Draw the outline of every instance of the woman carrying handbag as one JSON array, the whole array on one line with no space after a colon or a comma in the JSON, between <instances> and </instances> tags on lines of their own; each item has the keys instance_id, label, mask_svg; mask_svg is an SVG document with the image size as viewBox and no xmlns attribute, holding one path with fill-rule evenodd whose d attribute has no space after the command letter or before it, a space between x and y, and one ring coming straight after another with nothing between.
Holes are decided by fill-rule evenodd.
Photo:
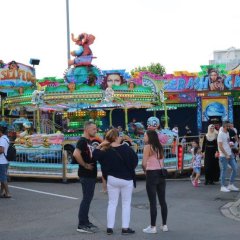
<instances>
[{"instance_id":1,"label":"woman carrying handbag","mask_svg":"<svg viewBox=\"0 0 240 240\"><path fill-rule=\"evenodd\" d=\"M166 224L168 211L165 196L166 182L165 177L162 176L162 170L164 167L164 161L163 148L158 138L157 132L154 130L147 130L144 136L144 140L145 144L143 152L143 159L142 166L146 174L146 188L149 201L150 205L150 211L151 225L144 229L143 230L144 233L157 233L156 223L157 215L157 207L156 194L158 197L161 208L162 221L161 230L165 232L169 230Z\"/></svg>"},{"instance_id":2,"label":"woman carrying handbag","mask_svg":"<svg viewBox=\"0 0 240 240\"><path fill-rule=\"evenodd\" d=\"M122 201L122 235L132 234L136 232L129 227L130 222L131 206L132 193L135 183L135 169L138 163L138 157L136 153L130 147L125 144L121 145L120 143L122 139L119 135L119 133L116 129L112 129L107 132L105 139L93 152L93 156L96 160L100 162L103 175L107 181L107 189L109 201L108 200L107 219L107 234L109 235L113 234L113 230L115 223L115 218L116 210L118 203L119 196L121 195Z\"/></svg>"}]
</instances>

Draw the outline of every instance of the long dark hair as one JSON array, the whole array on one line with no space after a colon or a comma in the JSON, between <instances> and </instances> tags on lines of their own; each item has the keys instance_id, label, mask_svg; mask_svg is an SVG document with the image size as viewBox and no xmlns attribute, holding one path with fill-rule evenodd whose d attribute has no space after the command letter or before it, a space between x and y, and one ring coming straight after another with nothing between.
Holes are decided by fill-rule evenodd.
<instances>
[{"instance_id":1,"label":"long dark hair","mask_svg":"<svg viewBox=\"0 0 240 240\"><path fill-rule=\"evenodd\" d=\"M164 157L163 148L159 140L157 132L154 130L147 130L146 133L148 137L148 143L152 148L153 151L157 153L157 157L158 159L162 159Z\"/></svg>"}]
</instances>

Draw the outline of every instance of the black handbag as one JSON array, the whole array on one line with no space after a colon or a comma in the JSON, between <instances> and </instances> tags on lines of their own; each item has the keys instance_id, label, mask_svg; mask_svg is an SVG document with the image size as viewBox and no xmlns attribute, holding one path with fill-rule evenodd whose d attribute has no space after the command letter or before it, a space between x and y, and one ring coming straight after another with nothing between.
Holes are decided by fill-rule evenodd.
<instances>
[{"instance_id":1,"label":"black handbag","mask_svg":"<svg viewBox=\"0 0 240 240\"><path fill-rule=\"evenodd\" d=\"M168 177L168 170L165 168L161 168L159 172L161 178L165 178L164 179Z\"/></svg>"},{"instance_id":2,"label":"black handbag","mask_svg":"<svg viewBox=\"0 0 240 240\"><path fill-rule=\"evenodd\" d=\"M160 161L158 161L160 166L159 175L160 177L166 179L168 176L168 170L166 168L162 167Z\"/></svg>"}]
</instances>

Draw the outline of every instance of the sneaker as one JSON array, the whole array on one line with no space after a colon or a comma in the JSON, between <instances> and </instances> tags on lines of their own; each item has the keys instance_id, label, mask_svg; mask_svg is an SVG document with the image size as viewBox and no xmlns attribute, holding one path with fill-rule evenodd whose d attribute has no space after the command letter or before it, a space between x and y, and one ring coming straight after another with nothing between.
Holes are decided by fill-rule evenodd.
<instances>
[{"instance_id":1,"label":"sneaker","mask_svg":"<svg viewBox=\"0 0 240 240\"><path fill-rule=\"evenodd\" d=\"M192 183L193 179L192 175L190 175L190 176L190 180Z\"/></svg>"},{"instance_id":2,"label":"sneaker","mask_svg":"<svg viewBox=\"0 0 240 240\"><path fill-rule=\"evenodd\" d=\"M164 225L160 226L160 228L163 232L167 232L168 230L168 229L167 225Z\"/></svg>"},{"instance_id":3,"label":"sneaker","mask_svg":"<svg viewBox=\"0 0 240 240\"><path fill-rule=\"evenodd\" d=\"M235 187L233 184L229 184L227 188L228 190L233 191L239 191L239 188Z\"/></svg>"},{"instance_id":4,"label":"sneaker","mask_svg":"<svg viewBox=\"0 0 240 240\"><path fill-rule=\"evenodd\" d=\"M95 233L95 231L91 228L85 225L79 225L77 229L78 232L85 233Z\"/></svg>"},{"instance_id":5,"label":"sneaker","mask_svg":"<svg viewBox=\"0 0 240 240\"><path fill-rule=\"evenodd\" d=\"M148 226L147 228L143 229L143 232L146 233L154 234L158 232L157 231L156 226L152 227L153 226Z\"/></svg>"},{"instance_id":6,"label":"sneaker","mask_svg":"<svg viewBox=\"0 0 240 240\"><path fill-rule=\"evenodd\" d=\"M113 233L113 229L111 228L107 228L107 231L106 231L108 235L112 235Z\"/></svg>"},{"instance_id":7,"label":"sneaker","mask_svg":"<svg viewBox=\"0 0 240 240\"><path fill-rule=\"evenodd\" d=\"M192 180L192 184L194 187L198 187L198 182L194 180L193 182Z\"/></svg>"},{"instance_id":8,"label":"sneaker","mask_svg":"<svg viewBox=\"0 0 240 240\"><path fill-rule=\"evenodd\" d=\"M201 184L201 180L199 178L198 180L198 184Z\"/></svg>"},{"instance_id":9,"label":"sneaker","mask_svg":"<svg viewBox=\"0 0 240 240\"><path fill-rule=\"evenodd\" d=\"M136 232L130 228L126 228L128 229L122 229L122 235L134 234Z\"/></svg>"},{"instance_id":10,"label":"sneaker","mask_svg":"<svg viewBox=\"0 0 240 240\"><path fill-rule=\"evenodd\" d=\"M222 186L220 190L222 192L230 192L230 191L227 187L223 186Z\"/></svg>"},{"instance_id":11,"label":"sneaker","mask_svg":"<svg viewBox=\"0 0 240 240\"><path fill-rule=\"evenodd\" d=\"M96 229L97 231L98 227L97 226L90 222L87 224L86 225L86 226L92 229Z\"/></svg>"}]
</instances>

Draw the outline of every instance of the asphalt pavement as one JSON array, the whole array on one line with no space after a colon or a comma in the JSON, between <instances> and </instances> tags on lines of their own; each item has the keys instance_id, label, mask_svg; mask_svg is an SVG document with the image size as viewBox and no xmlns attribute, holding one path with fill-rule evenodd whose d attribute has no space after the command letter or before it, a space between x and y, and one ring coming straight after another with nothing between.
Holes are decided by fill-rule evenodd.
<instances>
[{"instance_id":1,"label":"asphalt pavement","mask_svg":"<svg viewBox=\"0 0 240 240\"><path fill-rule=\"evenodd\" d=\"M106 222L107 194L101 193L101 183L97 183L94 198L92 202L90 213L90 220L99 227L99 232L92 234L85 234L76 232L77 224L77 217L81 195L81 184L78 182L72 182L65 184L55 181L20 179L14 180L9 183L12 199L0 199L0 240L58 240L65 239L69 240L102 239L165 239L192 240L213 239L239 239L240 233L240 215L239 217L240 196L240 192L221 193L219 184L206 186L202 184L198 187L193 187L188 178L183 179L171 179L167 180L167 200L169 213L167 224L170 232L164 232L160 231L161 219L160 209L158 206L157 234L145 234L141 230L150 224L149 206L145 188L145 179L137 180L137 187L133 192L131 222L130 227L137 231L134 235L121 236L121 200L117 212L114 234L110 236L106 235ZM235 186L240 187L240 181L237 181Z\"/></svg>"}]
</instances>

